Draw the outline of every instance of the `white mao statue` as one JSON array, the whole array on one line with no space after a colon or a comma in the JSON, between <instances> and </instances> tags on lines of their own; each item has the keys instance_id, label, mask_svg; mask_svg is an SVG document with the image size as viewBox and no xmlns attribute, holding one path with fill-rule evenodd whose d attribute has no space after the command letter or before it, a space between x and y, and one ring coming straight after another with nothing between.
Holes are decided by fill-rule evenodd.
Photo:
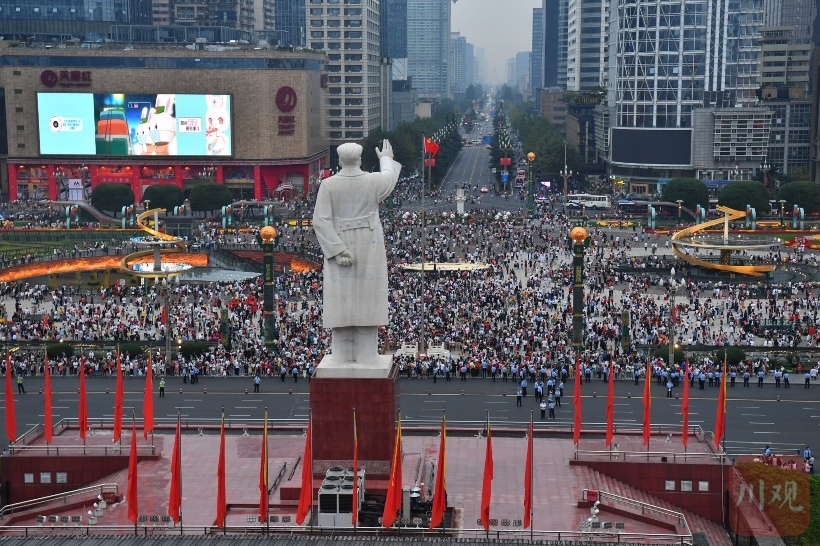
<instances>
[{"instance_id":1,"label":"white mao statue","mask_svg":"<svg viewBox=\"0 0 820 546\"><path fill-rule=\"evenodd\" d=\"M383 230L379 217L379 204L391 194L399 177L401 165L393 160L393 151L389 142L384 139L381 150L375 149L380 163L380 173L368 173L361 170L362 147L354 143L345 143L337 148L341 170L336 174L321 182L314 211L313 226L324 256L324 285L323 326L332 329L331 355L323 360L316 372L318 377L337 371L359 369L359 377L375 377L364 370L385 365L378 351L378 326L388 324L388 271Z\"/></svg>"}]
</instances>

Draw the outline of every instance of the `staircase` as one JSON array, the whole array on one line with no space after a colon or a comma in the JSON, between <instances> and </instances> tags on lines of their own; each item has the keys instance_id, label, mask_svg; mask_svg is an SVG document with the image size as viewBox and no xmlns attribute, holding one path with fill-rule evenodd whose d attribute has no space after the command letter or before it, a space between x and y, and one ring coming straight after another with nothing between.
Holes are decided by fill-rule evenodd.
<instances>
[{"instance_id":1,"label":"staircase","mask_svg":"<svg viewBox=\"0 0 820 546\"><path fill-rule=\"evenodd\" d=\"M731 546L731 541L728 535L720 525L685 510L634 487L628 485L607 475L582 465L575 465L571 467L576 474L578 485L583 484L586 489L596 489L670 510L682 513L685 517L691 532L695 537L695 543L703 544L704 534L709 546ZM676 525L677 533L682 534L686 532L682 525L677 523L677 519L664 514L648 511L643 513L639 507L624 503L614 503L605 497L601 502L602 507L611 506L625 512L634 514L640 517L648 517L656 521L663 526Z\"/></svg>"}]
</instances>

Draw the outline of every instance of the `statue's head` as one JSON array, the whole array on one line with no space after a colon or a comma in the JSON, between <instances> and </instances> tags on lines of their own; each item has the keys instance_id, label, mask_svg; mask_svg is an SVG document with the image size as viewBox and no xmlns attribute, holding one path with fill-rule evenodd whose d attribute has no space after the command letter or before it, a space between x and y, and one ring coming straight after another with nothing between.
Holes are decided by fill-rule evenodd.
<instances>
[{"instance_id":1,"label":"statue's head","mask_svg":"<svg viewBox=\"0 0 820 546\"><path fill-rule=\"evenodd\" d=\"M346 143L341 145L337 149L337 153L339 157L339 162L342 168L352 168L356 169L361 167L361 158L363 150L361 145L354 143Z\"/></svg>"}]
</instances>

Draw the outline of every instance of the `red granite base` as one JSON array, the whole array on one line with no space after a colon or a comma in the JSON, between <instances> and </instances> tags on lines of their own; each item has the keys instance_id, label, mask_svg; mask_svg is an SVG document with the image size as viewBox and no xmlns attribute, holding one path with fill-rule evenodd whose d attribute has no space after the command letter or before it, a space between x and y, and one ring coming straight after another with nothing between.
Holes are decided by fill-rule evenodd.
<instances>
[{"instance_id":1,"label":"red granite base","mask_svg":"<svg viewBox=\"0 0 820 546\"><path fill-rule=\"evenodd\" d=\"M358 458L371 475L389 474L389 462L392 456L396 426L396 412L399 394L395 367L386 379L315 378L311 381L310 398L313 415L313 457L316 464L322 461L351 461L353 457L353 408L356 408L358 439ZM314 464L314 473L323 471Z\"/></svg>"}]
</instances>

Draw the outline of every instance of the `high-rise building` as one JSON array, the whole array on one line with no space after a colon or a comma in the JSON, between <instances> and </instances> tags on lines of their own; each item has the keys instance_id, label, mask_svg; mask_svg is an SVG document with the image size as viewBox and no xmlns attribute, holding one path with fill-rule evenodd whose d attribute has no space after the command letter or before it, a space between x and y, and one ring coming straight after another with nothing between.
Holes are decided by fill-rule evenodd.
<instances>
[{"instance_id":1,"label":"high-rise building","mask_svg":"<svg viewBox=\"0 0 820 546\"><path fill-rule=\"evenodd\" d=\"M418 98L435 99L444 98L450 96L449 79L451 8L449 0L407 0L407 38L408 72L418 93Z\"/></svg>"},{"instance_id":2,"label":"high-rise building","mask_svg":"<svg viewBox=\"0 0 820 546\"><path fill-rule=\"evenodd\" d=\"M466 42L466 57L465 61L466 69L466 82L467 86L471 85L476 83L475 57L474 53L475 49L473 44Z\"/></svg>"},{"instance_id":3,"label":"high-rise building","mask_svg":"<svg viewBox=\"0 0 820 546\"><path fill-rule=\"evenodd\" d=\"M451 32L450 39L449 85L451 93L456 94L460 94L464 92L467 86L467 46L466 37L462 36L457 32Z\"/></svg>"},{"instance_id":4,"label":"high-rise building","mask_svg":"<svg viewBox=\"0 0 820 546\"><path fill-rule=\"evenodd\" d=\"M522 76L529 73L531 52L527 51L517 53L515 59L515 75L516 81Z\"/></svg>"},{"instance_id":5,"label":"high-rise building","mask_svg":"<svg viewBox=\"0 0 820 546\"><path fill-rule=\"evenodd\" d=\"M796 36L801 34L790 26L762 28L760 41L761 53L759 73L761 104L772 110L772 127L770 135L766 162L780 173L788 175L798 168L807 168L809 164L811 117L811 101L808 93L810 63L813 46L809 43L797 41Z\"/></svg>"},{"instance_id":6,"label":"high-rise building","mask_svg":"<svg viewBox=\"0 0 820 546\"><path fill-rule=\"evenodd\" d=\"M817 6L816 2L804 0L763 0L763 16L762 25L766 27L789 27L792 31L792 38L795 43L817 43L818 39L813 39L813 29L817 15Z\"/></svg>"},{"instance_id":7,"label":"high-rise building","mask_svg":"<svg viewBox=\"0 0 820 546\"><path fill-rule=\"evenodd\" d=\"M542 52L541 56L542 60L542 87L557 87L559 83L559 4L561 0L542 0L542 17L543 39Z\"/></svg>"},{"instance_id":8,"label":"high-rise building","mask_svg":"<svg viewBox=\"0 0 820 546\"><path fill-rule=\"evenodd\" d=\"M585 91L601 85L601 76L604 63L604 46L605 30L608 25L609 0L569 0L567 27L567 89L577 91Z\"/></svg>"},{"instance_id":9,"label":"high-rise building","mask_svg":"<svg viewBox=\"0 0 820 546\"><path fill-rule=\"evenodd\" d=\"M92 2L85 2L81 0L58 0L47 5L33 0L14 2L0 0L0 32L6 39L39 40L65 40L66 37L71 36L87 41L105 40L109 38L111 26L117 24L152 25L152 6L150 0L99 0Z\"/></svg>"},{"instance_id":10,"label":"high-rise building","mask_svg":"<svg viewBox=\"0 0 820 546\"><path fill-rule=\"evenodd\" d=\"M723 176L736 166L749 177L765 158L771 118L771 113L765 108L748 108L756 99L759 43L757 26L762 15L762 6L758 0L740 0L730 9L728 3L717 3L712 0L685 0L647 2L643 0L621 0L611 6L608 66L600 66L599 71L608 70L609 140L605 139L613 175L630 179L630 190L635 192L660 191L664 179L680 176ZM745 147L740 140L721 147L722 129L727 121L739 123L729 129L740 130L741 120L753 134ZM596 129L607 125L596 117ZM699 116L697 127L693 115L697 111ZM733 119L726 110L735 112Z\"/></svg>"},{"instance_id":11,"label":"high-rise building","mask_svg":"<svg viewBox=\"0 0 820 546\"><path fill-rule=\"evenodd\" d=\"M380 38L381 54L392 59L407 59L407 4L406 0L380 0Z\"/></svg>"},{"instance_id":12,"label":"high-rise building","mask_svg":"<svg viewBox=\"0 0 820 546\"><path fill-rule=\"evenodd\" d=\"M486 54L485 48L481 47L475 47L475 63L476 71L475 80L479 83L488 83L490 76L487 71Z\"/></svg>"},{"instance_id":13,"label":"high-rise building","mask_svg":"<svg viewBox=\"0 0 820 546\"><path fill-rule=\"evenodd\" d=\"M296 47L303 47L307 42L307 25L306 0L276 0L276 29L288 33L281 38L284 45L290 45ZM311 1L311 8L318 9L322 9L315 5Z\"/></svg>"},{"instance_id":14,"label":"high-rise building","mask_svg":"<svg viewBox=\"0 0 820 546\"><path fill-rule=\"evenodd\" d=\"M532 33L532 48L530 72L530 81L533 97L535 89L540 88L544 86L543 77L544 34L544 17L542 8L533 8Z\"/></svg>"},{"instance_id":15,"label":"high-rise building","mask_svg":"<svg viewBox=\"0 0 820 546\"><path fill-rule=\"evenodd\" d=\"M558 4L558 16L557 20L558 32L558 68L558 86L566 88L567 84L568 56L568 36L569 0L555 0Z\"/></svg>"},{"instance_id":16,"label":"high-rise building","mask_svg":"<svg viewBox=\"0 0 820 546\"><path fill-rule=\"evenodd\" d=\"M514 88L517 84L516 57L511 58L507 59L506 72L506 83L509 87Z\"/></svg>"},{"instance_id":17,"label":"high-rise building","mask_svg":"<svg viewBox=\"0 0 820 546\"><path fill-rule=\"evenodd\" d=\"M348 0L344 7L339 5L339 0L311 0L308 16L309 37L308 44L311 49L327 51L328 60L328 98L325 108L328 125L325 129L332 147L349 140L359 140L368 136L369 132L380 125L382 118L381 111L382 77L390 71L384 68L379 54L379 2L352 3L356 0Z\"/></svg>"}]
</instances>

